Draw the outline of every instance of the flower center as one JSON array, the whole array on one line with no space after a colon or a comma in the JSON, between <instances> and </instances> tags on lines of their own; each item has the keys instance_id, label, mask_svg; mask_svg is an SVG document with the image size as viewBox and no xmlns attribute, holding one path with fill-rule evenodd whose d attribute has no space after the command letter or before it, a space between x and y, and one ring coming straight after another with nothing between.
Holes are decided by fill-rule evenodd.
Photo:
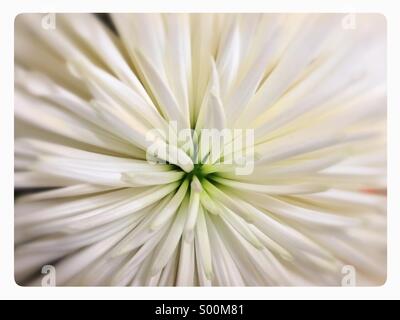
<instances>
[{"instance_id":1,"label":"flower center","mask_svg":"<svg viewBox=\"0 0 400 320\"><path fill-rule=\"evenodd\" d=\"M203 170L203 164L194 164L194 167L192 171L185 174L184 179L189 179L187 180L191 181L195 175L201 182L208 174Z\"/></svg>"}]
</instances>

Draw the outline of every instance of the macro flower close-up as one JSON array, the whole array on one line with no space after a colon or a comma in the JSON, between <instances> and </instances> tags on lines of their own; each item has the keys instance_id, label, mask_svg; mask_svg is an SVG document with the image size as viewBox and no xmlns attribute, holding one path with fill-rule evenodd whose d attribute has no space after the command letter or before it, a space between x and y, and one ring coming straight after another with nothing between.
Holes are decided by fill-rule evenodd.
<instances>
[{"instance_id":1,"label":"macro flower close-up","mask_svg":"<svg viewBox=\"0 0 400 320\"><path fill-rule=\"evenodd\" d=\"M18 15L15 21L15 279L19 285L36 286L41 284L46 268L54 268L56 286L303 286L382 285L386 278L386 29L384 16L376 14L178 14L173 13L97 14L29 14Z\"/></svg>"}]
</instances>

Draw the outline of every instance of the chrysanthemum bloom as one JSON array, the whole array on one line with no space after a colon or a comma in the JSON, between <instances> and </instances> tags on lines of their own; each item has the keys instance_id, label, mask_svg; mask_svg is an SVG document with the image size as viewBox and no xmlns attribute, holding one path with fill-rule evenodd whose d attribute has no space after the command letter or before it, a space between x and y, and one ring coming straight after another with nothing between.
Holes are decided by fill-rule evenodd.
<instances>
[{"instance_id":1,"label":"chrysanthemum bloom","mask_svg":"<svg viewBox=\"0 0 400 320\"><path fill-rule=\"evenodd\" d=\"M55 266L57 285L180 285L193 286L340 285L348 281L359 285L383 283L386 274L385 123L385 19L375 15L188 14L119 14L103 17L87 14L58 14L47 22L42 15L26 14L17 17L15 33L15 117L16 131L15 187L30 192L17 196L15 208L15 274L19 284L40 284L42 266ZM146 153L152 142L146 138L149 131L157 129L164 145L172 145L166 133L170 121L175 121L178 130L193 128L198 134L203 129L254 129L254 170L245 175L237 173L238 164L195 157L200 139L191 138L191 147L178 146L173 149L186 163L179 162L169 151L159 156L161 164L148 163Z\"/></svg>"}]
</instances>

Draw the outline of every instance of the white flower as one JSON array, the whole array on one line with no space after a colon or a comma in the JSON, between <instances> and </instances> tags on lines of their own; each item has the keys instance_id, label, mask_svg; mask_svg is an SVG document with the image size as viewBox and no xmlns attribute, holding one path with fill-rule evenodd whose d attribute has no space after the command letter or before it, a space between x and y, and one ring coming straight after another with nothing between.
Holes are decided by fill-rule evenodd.
<instances>
[{"instance_id":1,"label":"white flower","mask_svg":"<svg viewBox=\"0 0 400 320\"><path fill-rule=\"evenodd\" d=\"M20 284L40 284L42 266L54 265L57 272L57 285L159 285L244 286L341 285L346 264L354 268L358 285L381 284L386 276L386 198L382 193L386 189L385 130L386 123L385 62L385 23L379 15L356 15L352 26L343 23L344 15L332 14L113 14L108 22L91 14L56 14L53 28L43 28L42 15L26 14L17 17L15 44L15 187L31 191L17 198L15 208L15 274ZM165 135L169 121L176 121L178 129L229 128L255 129L254 171L247 175L237 175L238 164L213 163L209 160L198 161L194 152L200 142L193 137L189 149L179 144L175 152L187 160L184 165L167 152L161 158L168 163L153 165L146 160L146 152L150 146L146 133L155 128ZM167 136L163 142L173 145Z\"/></svg>"}]
</instances>

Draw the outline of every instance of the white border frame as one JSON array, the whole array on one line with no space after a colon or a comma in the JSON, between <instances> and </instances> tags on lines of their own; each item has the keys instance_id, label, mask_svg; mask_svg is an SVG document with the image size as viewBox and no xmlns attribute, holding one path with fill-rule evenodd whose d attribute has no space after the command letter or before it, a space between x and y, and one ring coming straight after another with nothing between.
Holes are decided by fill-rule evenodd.
<instances>
[{"instance_id":1,"label":"white border frame","mask_svg":"<svg viewBox=\"0 0 400 320\"><path fill-rule=\"evenodd\" d=\"M82 0L78 2L66 0L16 0L9 2L1 1L0 26L0 63L0 167L0 299L184 299L351 299L400 299L400 202L396 192L400 192L400 149L395 142L400 136L400 90L397 86L400 82L400 39L398 35L400 28L400 15L395 1L385 0L349 0L345 1L323 0L280 0L279 2L252 0L229 1L229 2L210 0L195 1L189 0L145 0L139 1L113 0ZM14 239L13 164L14 135L13 120L13 92L14 18L17 14L25 12L336 12L355 13L368 12L384 14L387 20L388 54L387 82L388 86L388 246L388 262L387 283L381 287L361 288L325 288L321 287L309 288L300 287L292 288L269 288L265 287L247 288L97 288L36 288L20 287L14 283L13 248Z\"/></svg>"}]
</instances>

